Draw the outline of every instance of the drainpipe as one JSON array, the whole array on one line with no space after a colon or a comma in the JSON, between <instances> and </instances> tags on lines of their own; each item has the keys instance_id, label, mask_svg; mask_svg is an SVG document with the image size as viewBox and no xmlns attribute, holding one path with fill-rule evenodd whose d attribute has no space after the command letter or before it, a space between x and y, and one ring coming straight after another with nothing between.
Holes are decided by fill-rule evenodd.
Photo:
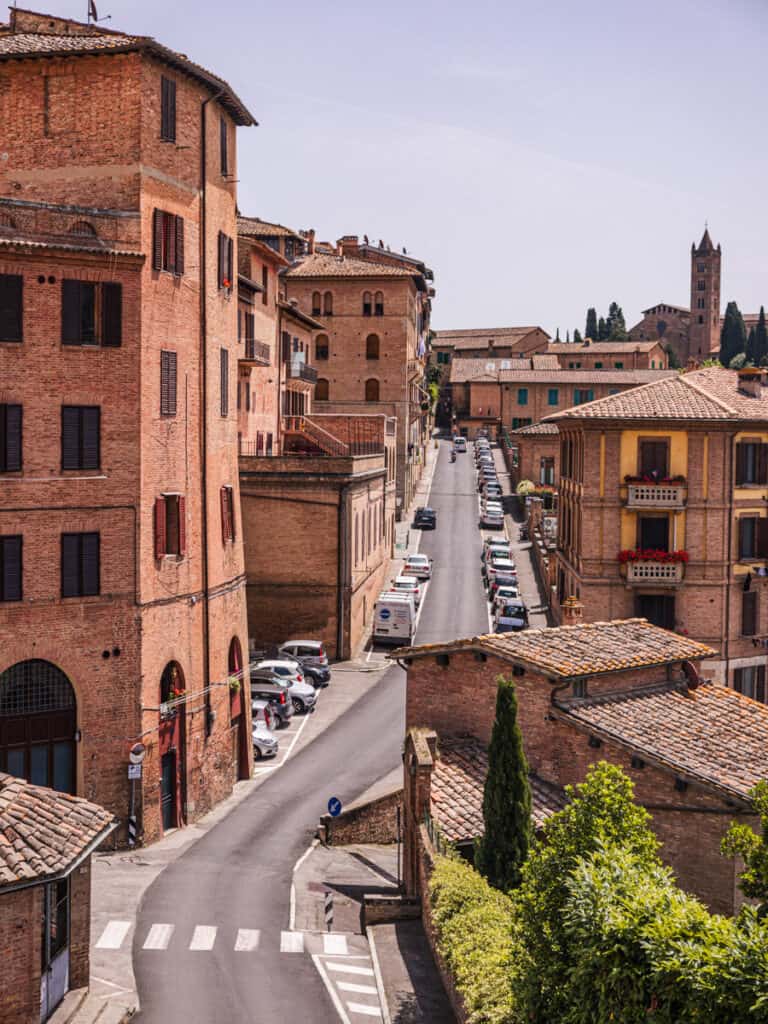
<instances>
[{"instance_id":1,"label":"drainpipe","mask_svg":"<svg viewBox=\"0 0 768 1024\"><path fill-rule=\"evenodd\" d=\"M221 89L213 95L203 100L201 104L201 175L200 284L200 349L201 371L201 517L203 616L203 685L205 696L205 737L209 739L212 728L212 717L210 687L210 638L208 542L207 475L207 306L207 256L206 252L207 230L206 188L207 178L206 108L209 103L218 99L225 90Z\"/></svg>"},{"instance_id":2,"label":"drainpipe","mask_svg":"<svg viewBox=\"0 0 768 1024\"><path fill-rule=\"evenodd\" d=\"M730 615L731 593L732 539L734 508L733 497L735 485L735 464L734 455L735 433L729 436L729 463L727 477L729 489L728 500L727 549L725 591L725 685L728 686L730 639Z\"/></svg>"},{"instance_id":3,"label":"drainpipe","mask_svg":"<svg viewBox=\"0 0 768 1024\"><path fill-rule=\"evenodd\" d=\"M337 657L340 661L344 656L344 628L346 579L348 562L347 551L347 496L352 485L352 480L341 487L339 493L337 546L338 550L337 575L338 584L337 605L337 630L336 647Z\"/></svg>"}]
</instances>

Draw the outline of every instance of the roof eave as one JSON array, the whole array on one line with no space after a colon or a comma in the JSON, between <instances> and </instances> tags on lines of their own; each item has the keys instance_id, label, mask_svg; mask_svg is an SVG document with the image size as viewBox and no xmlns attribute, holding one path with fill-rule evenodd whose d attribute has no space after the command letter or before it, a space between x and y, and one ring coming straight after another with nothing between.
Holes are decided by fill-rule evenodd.
<instances>
[{"instance_id":1,"label":"roof eave","mask_svg":"<svg viewBox=\"0 0 768 1024\"><path fill-rule=\"evenodd\" d=\"M24 879L4 885L0 884L0 895L10 892L45 884L67 877L83 863L104 841L119 825L119 819L114 819L108 823L66 867L57 872L37 876L33 879Z\"/></svg>"}]
</instances>

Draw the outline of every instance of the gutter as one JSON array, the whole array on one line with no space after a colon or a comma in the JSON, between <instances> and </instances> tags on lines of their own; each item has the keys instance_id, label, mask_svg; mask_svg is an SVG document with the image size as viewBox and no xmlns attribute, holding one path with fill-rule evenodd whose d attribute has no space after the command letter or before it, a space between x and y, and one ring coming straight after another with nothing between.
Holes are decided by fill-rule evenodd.
<instances>
[{"instance_id":1,"label":"gutter","mask_svg":"<svg viewBox=\"0 0 768 1024\"><path fill-rule=\"evenodd\" d=\"M735 433L729 437L729 464L727 476L729 490L728 497L728 522L726 536L727 549L725 591L725 685L729 686L730 642L731 596L732 566L733 552L732 552L734 508L735 470L734 448L735 442Z\"/></svg>"}]
</instances>

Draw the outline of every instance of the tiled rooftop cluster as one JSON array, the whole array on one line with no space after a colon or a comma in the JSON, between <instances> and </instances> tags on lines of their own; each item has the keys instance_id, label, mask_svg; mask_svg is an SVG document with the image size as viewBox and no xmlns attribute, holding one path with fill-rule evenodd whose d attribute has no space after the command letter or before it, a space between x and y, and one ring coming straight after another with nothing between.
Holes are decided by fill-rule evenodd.
<instances>
[{"instance_id":1,"label":"tiled rooftop cluster","mask_svg":"<svg viewBox=\"0 0 768 1024\"><path fill-rule=\"evenodd\" d=\"M543 435L555 435L559 434L559 430L556 424L544 422L537 422L524 427L518 428L510 432L511 436L516 436L520 435L524 436Z\"/></svg>"},{"instance_id":2,"label":"tiled rooftop cluster","mask_svg":"<svg viewBox=\"0 0 768 1024\"><path fill-rule=\"evenodd\" d=\"M335 277L358 277L363 278L396 277L409 278L416 272L399 266L328 253L315 253L304 258L297 264L286 271L284 276L291 278Z\"/></svg>"}]
</instances>

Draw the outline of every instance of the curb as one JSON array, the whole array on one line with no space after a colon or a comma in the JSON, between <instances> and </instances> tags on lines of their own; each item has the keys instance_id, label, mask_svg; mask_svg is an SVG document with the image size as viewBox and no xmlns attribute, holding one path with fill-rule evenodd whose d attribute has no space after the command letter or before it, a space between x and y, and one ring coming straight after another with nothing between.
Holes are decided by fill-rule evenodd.
<instances>
[{"instance_id":1,"label":"curb","mask_svg":"<svg viewBox=\"0 0 768 1024\"><path fill-rule=\"evenodd\" d=\"M367 935L374 972L375 980L382 1012L382 1017L384 1024L392 1024L391 1019L391 1015L385 991L381 972L379 959L372 930L368 930Z\"/></svg>"}]
</instances>

